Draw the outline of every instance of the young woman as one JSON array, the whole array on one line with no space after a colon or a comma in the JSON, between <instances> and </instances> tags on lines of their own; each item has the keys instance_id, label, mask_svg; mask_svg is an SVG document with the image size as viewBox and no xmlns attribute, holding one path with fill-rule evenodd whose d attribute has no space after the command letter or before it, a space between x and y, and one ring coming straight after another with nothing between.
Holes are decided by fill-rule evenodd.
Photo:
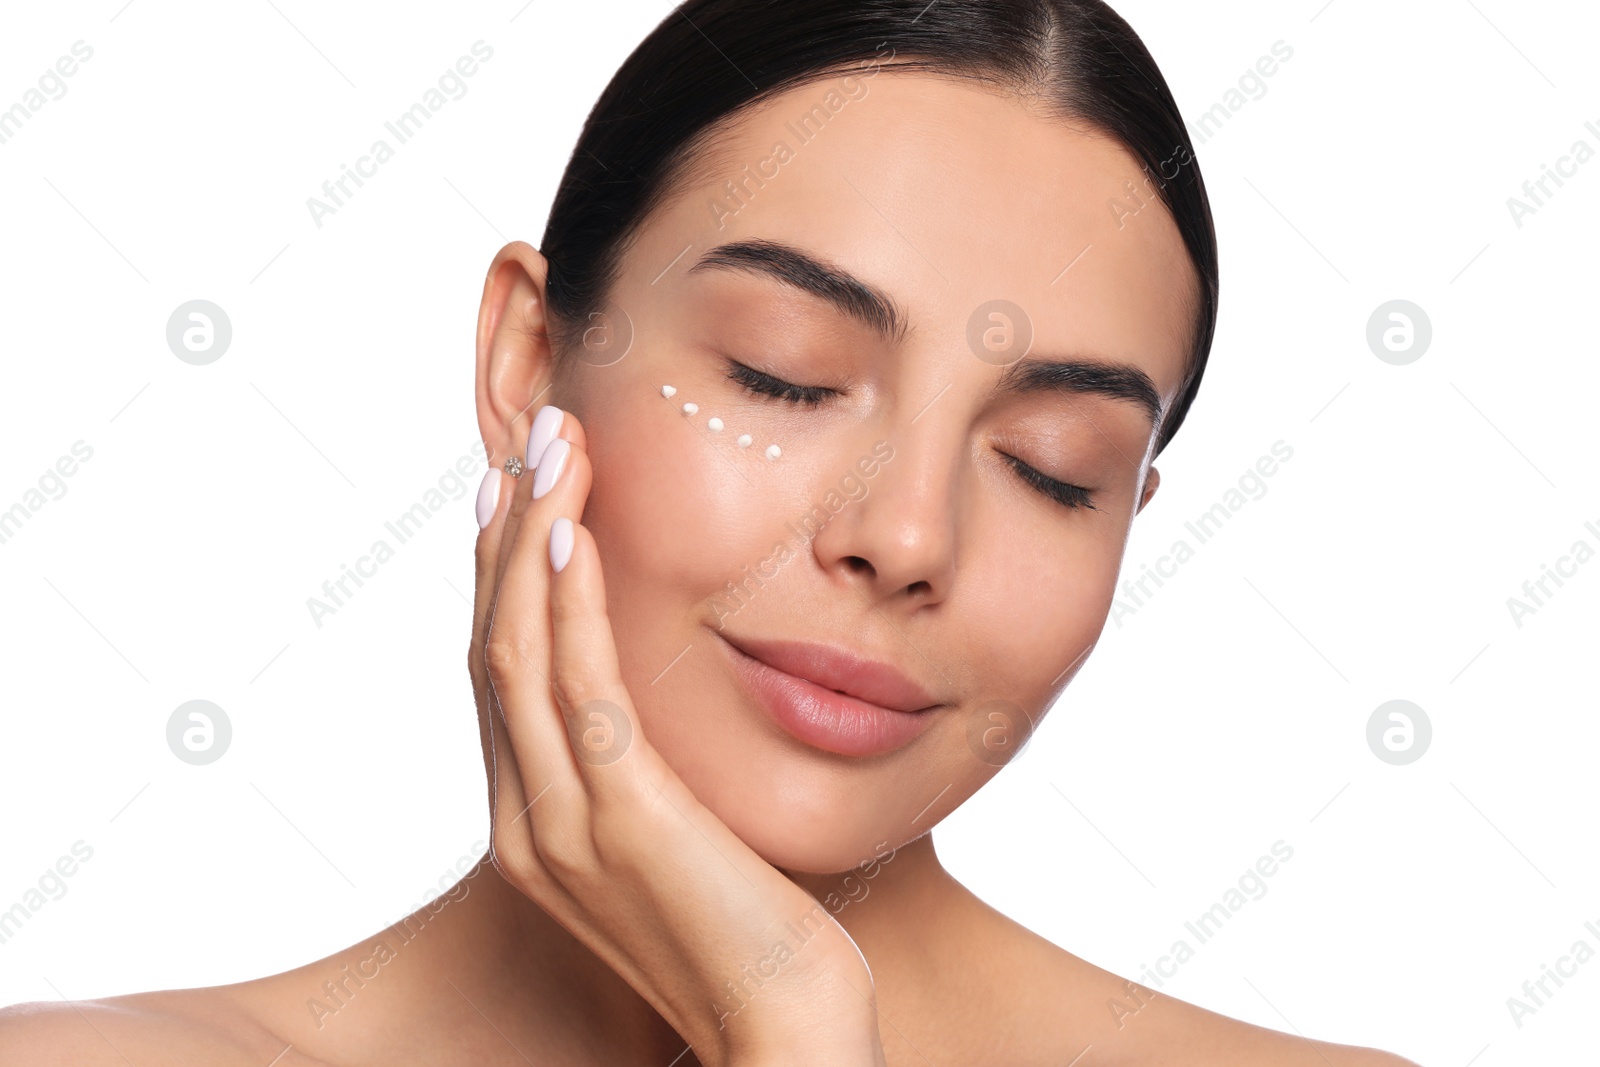
<instances>
[{"instance_id":1,"label":"young woman","mask_svg":"<svg viewBox=\"0 0 1600 1067\"><path fill-rule=\"evenodd\" d=\"M1165 81L1132 29L1098 0L698 0L673 11L620 69L589 117L561 184L540 249L509 243L490 264L478 319L475 404L491 463L478 500L477 613L468 656L488 774L493 847L444 897L344 951L294 970L234 985L9 1009L0 1032L8 1064L314 1064L1101 1065L1406 1064L1386 1053L1269 1031L1208 1012L1088 964L993 911L943 871L928 831L999 771L1082 664L1105 624L1130 523L1158 488L1154 460L1192 405L1213 335L1218 292L1217 251L1200 169Z\"/></svg>"}]
</instances>

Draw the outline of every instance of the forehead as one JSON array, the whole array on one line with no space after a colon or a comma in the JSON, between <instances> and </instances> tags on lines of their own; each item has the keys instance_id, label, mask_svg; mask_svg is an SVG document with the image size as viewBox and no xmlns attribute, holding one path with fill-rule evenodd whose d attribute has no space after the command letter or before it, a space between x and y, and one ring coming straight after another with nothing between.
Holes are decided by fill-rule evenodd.
<instances>
[{"instance_id":1,"label":"forehead","mask_svg":"<svg viewBox=\"0 0 1600 1067\"><path fill-rule=\"evenodd\" d=\"M875 74L838 76L791 89L733 120L708 146L641 234L629 269L655 279L676 256L678 273L715 245L751 238L792 243L880 288L904 309L911 324L910 343L946 352L966 351L969 319L979 307L1001 299L1022 307L1033 330L1033 350L1105 357L1140 365L1169 401L1180 383L1192 328L1195 275L1177 228L1136 158L1108 135L1044 114L1006 93L963 80L879 69Z\"/></svg>"}]
</instances>

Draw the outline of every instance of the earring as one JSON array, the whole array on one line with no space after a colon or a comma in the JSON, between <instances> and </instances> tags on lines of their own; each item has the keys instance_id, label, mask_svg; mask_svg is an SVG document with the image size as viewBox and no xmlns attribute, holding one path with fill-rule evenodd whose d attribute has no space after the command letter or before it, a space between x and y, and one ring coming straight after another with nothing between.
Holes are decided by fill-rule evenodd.
<instances>
[{"instance_id":1,"label":"earring","mask_svg":"<svg viewBox=\"0 0 1600 1067\"><path fill-rule=\"evenodd\" d=\"M522 459L517 456L511 456L506 461L504 465L505 472L511 477L516 478L520 476L524 469Z\"/></svg>"}]
</instances>

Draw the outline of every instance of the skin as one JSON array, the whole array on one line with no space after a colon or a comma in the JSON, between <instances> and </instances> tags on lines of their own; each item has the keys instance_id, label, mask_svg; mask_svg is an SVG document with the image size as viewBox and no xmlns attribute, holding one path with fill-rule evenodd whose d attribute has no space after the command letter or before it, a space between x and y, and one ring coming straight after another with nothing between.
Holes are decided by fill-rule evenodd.
<instances>
[{"instance_id":1,"label":"skin","mask_svg":"<svg viewBox=\"0 0 1600 1067\"><path fill-rule=\"evenodd\" d=\"M1094 356L1139 367L1169 406L1181 385L1197 282L1171 216L1155 201L1135 213L1123 181L1143 182L1137 162L1111 139L1047 116L1006 93L928 75L882 72L802 86L736 121L630 249L593 347L559 363L545 340L545 258L520 241L503 248L489 269L479 321L476 405L492 463L523 452L533 414L544 403L563 407L573 466L550 497L529 503L527 474L506 492L479 545L480 607L469 658L480 705L499 865L478 865L441 907L412 915L413 941L391 929L294 971L234 985L6 1009L0 1016L0 1050L17 1063L411 1064L669 1064L684 1051L669 978L695 960L620 975L614 944L640 945L665 921L622 900L593 905L607 880L538 880L535 848L506 829L523 781L582 781L517 825L522 835L546 833L579 797L623 820L641 850L670 823L641 832L615 776L538 764L556 751L509 662L485 672L485 633L541 612L540 595L569 598L597 651L614 650L614 685L641 735L621 766L679 783L729 837L699 836L772 873L711 918L726 928L795 899L848 900L832 916L867 963L885 1064L1409 1064L1395 1055L1255 1028L1131 984L1041 939L978 900L942 868L928 830L1000 769L967 740L985 702L1003 698L1037 720L1081 665L1105 625L1130 525L1157 488L1152 421L1125 399L1041 392L995 400L987 395L1001 372L966 340L972 310L999 296L1026 309L1035 353ZM770 722L739 684L717 643L718 624L739 635L831 641L902 666L944 702L929 730L889 755L857 760L806 747ZM687 269L708 247L745 238L787 242L887 293L910 325L899 340L885 338L816 297L754 272ZM713 595L772 554L787 520L805 512L882 440L894 449L865 489L796 552L735 614L718 608ZM834 88L849 102L732 216L710 209L723 182L795 137L785 125ZM753 396L727 378L721 352L788 382L841 391L814 408ZM548 520L558 513L582 520L574 561L555 583L507 592L526 575L545 575ZM376 941L394 956L318 1027L305 1003L350 969L369 974ZM728 875L686 834L699 875L669 882L677 922ZM1001 451L1091 492L1094 508L1067 509L1021 479ZM772 1003L804 1006L803 994L773 985ZM1107 1007L1113 998L1135 1012L1119 1021ZM704 428L712 413L728 425L720 436Z\"/></svg>"}]
</instances>

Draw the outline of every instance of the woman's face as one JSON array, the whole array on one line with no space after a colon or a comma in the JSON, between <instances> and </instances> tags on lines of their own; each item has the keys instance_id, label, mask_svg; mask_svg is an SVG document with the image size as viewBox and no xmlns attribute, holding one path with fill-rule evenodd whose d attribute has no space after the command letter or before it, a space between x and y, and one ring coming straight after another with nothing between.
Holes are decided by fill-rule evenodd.
<instances>
[{"instance_id":1,"label":"woman's face","mask_svg":"<svg viewBox=\"0 0 1600 1067\"><path fill-rule=\"evenodd\" d=\"M608 310L544 399L572 411L584 424L595 478L583 519L599 544L621 667L647 736L702 801L771 864L793 871L838 872L918 837L977 790L1017 748L1096 643L1106 619L1131 520L1156 485L1150 462L1156 425L1137 384L1165 411L1178 392L1191 333L1195 277L1177 229L1132 156L1104 135L1076 131L1010 98L944 79L884 70L800 86L736 121L629 249ZM802 739L768 713L733 643L817 642L896 667L924 689L935 709L888 717L921 728L842 755L851 744ZM801 389L802 404L759 394L729 376L732 360ZM1036 486L1014 461L1088 493L1075 507ZM707 262L717 248L745 241L811 258L831 273L737 247ZM1037 360L1104 364L1051 372Z\"/></svg>"}]
</instances>

